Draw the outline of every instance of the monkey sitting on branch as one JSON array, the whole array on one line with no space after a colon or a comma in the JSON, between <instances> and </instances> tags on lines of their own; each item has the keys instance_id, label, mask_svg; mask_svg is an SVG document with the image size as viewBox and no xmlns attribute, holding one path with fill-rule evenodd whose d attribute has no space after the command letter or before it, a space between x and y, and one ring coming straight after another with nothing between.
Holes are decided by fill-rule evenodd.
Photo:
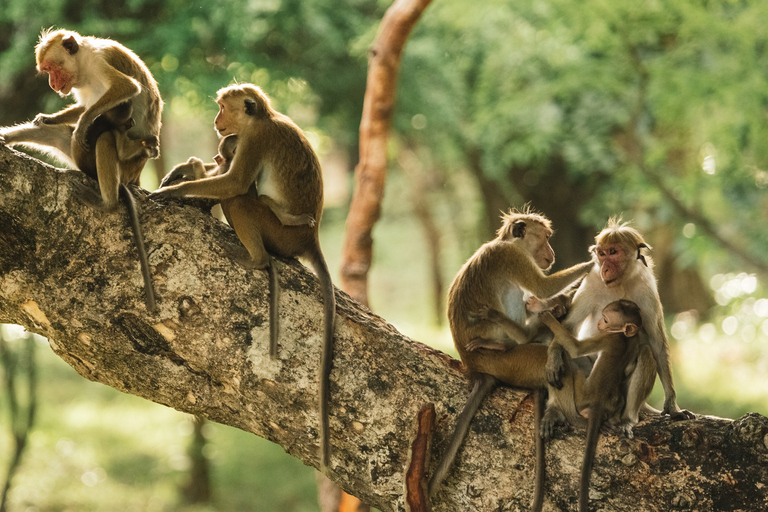
<instances>
[{"instance_id":1,"label":"monkey sitting on branch","mask_svg":"<svg viewBox=\"0 0 768 512\"><path fill-rule=\"evenodd\" d=\"M626 406L623 411L620 428L628 437L632 437L632 427L639 421L639 414L652 390L657 372L664 388L665 398L662 414L669 414L676 420L692 419L695 415L678 407L671 370L669 348L664 322L663 309L659 296L651 258L647 251L651 249L638 231L627 224L611 218L607 225L595 238L595 244L590 250L598 263L582 282L573 298L572 308L563 322L564 328L580 338L588 338L597 334L596 321L607 304L620 299L630 300L639 306L642 316L642 328L639 335L643 341L637 364L629 379ZM563 346L554 345L547 363L547 381L558 387L566 366L563 360ZM591 361L583 359L573 361L588 372ZM553 413L546 421L561 418Z\"/></svg>"},{"instance_id":2,"label":"monkey sitting on branch","mask_svg":"<svg viewBox=\"0 0 768 512\"><path fill-rule=\"evenodd\" d=\"M549 275L543 273L553 265L555 256L548 240L553 234L550 220L525 208L523 212L513 211L502 216L503 223L495 239L485 244L464 264L451 285L448 296L448 318L455 346L474 386L464 408L458 416L454 433L443 456L429 481L429 494L433 495L446 475L468 431L471 420L487 394L500 384L542 391L547 385L545 370L548 350L545 345L530 342L539 326L537 317L527 322L525 299L530 294L545 298L553 297L590 271L594 262L589 261ZM535 391L537 429L543 402L543 392ZM537 442L536 471L543 470L543 446Z\"/></svg>"},{"instance_id":3,"label":"monkey sitting on branch","mask_svg":"<svg viewBox=\"0 0 768 512\"><path fill-rule=\"evenodd\" d=\"M268 270L270 286L270 355L277 357L279 287L275 262L270 255L290 258L299 257L307 259L318 276L324 301L324 336L320 368L320 465L327 468L329 462L329 384L332 361L335 302L333 284L319 243L319 226L323 205L323 177L318 158L301 129L286 116L272 108L269 98L259 87L249 84L237 84L220 89L217 99L220 109L213 125L222 137L237 135L236 139L227 138L222 143L220 164L204 164L198 159L192 159L173 170L164 182L165 186L152 193L150 198L187 197L214 199L221 203L225 216L243 245L235 259L247 268ZM171 184L177 177L194 176L195 180Z\"/></svg>"},{"instance_id":4,"label":"monkey sitting on branch","mask_svg":"<svg viewBox=\"0 0 768 512\"><path fill-rule=\"evenodd\" d=\"M555 400L562 396L557 414L565 411L571 424L582 426L587 423L587 438L580 485L579 512L588 511L589 485L600 429L605 424L615 428L622 424L622 414L625 407L628 383L634 371L643 342L637 336L642 325L641 311L634 302L622 299L611 303L603 308L600 319L596 322L597 336L578 341L547 310L539 313L540 320L550 328L555 335L551 346L562 345L573 358L594 354L599 356L588 377L581 371L571 371L570 366L566 364L563 379L567 384L560 390L550 387L550 399ZM553 424L545 420L552 410L548 407L539 435L546 439L551 438L552 432L548 427ZM543 492L543 482L537 482L535 487ZM563 407L573 399L574 407Z\"/></svg>"},{"instance_id":5,"label":"monkey sitting on branch","mask_svg":"<svg viewBox=\"0 0 768 512\"><path fill-rule=\"evenodd\" d=\"M112 40L83 36L71 30L42 31L36 50L36 61L38 72L49 74L49 86L63 98L73 93L77 102L53 115L38 114L32 122L0 129L0 141L10 145L20 144L38 148L74 166L98 181L99 193L88 187L78 186L76 190L80 200L92 206L108 210L116 208L122 192L130 216L144 279L147 307L152 312L157 309L148 262L134 198L126 184L137 185L146 160L159 157L159 136L163 104L155 81L146 65L129 49Z\"/></svg>"}]
</instances>

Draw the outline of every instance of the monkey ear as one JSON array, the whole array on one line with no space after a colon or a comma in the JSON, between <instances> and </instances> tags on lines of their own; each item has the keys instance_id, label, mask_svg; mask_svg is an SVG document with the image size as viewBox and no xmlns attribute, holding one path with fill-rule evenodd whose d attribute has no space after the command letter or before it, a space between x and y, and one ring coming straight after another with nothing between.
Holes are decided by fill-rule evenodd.
<instances>
[{"instance_id":1,"label":"monkey ear","mask_svg":"<svg viewBox=\"0 0 768 512\"><path fill-rule=\"evenodd\" d=\"M628 338L635 336L638 333L639 329L636 324L632 323L626 323L623 328L624 335Z\"/></svg>"},{"instance_id":2,"label":"monkey ear","mask_svg":"<svg viewBox=\"0 0 768 512\"><path fill-rule=\"evenodd\" d=\"M526 233L526 223L523 221L517 221L513 223L513 231L512 229L513 238L524 238Z\"/></svg>"},{"instance_id":3,"label":"monkey ear","mask_svg":"<svg viewBox=\"0 0 768 512\"><path fill-rule=\"evenodd\" d=\"M246 114L252 116L256 116L257 112L257 106L256 101L253 100L249 98L248 98L244 100Z\"/></svg>"},{"instance_id":4,"label":"monkey ear","mask_svg":"<svg viewBox=\"0 0 768 512\"><path fill-rule=\"evenodd\" d=\"M637 259L641 260L643 264L648 268L648 264L645 257L642 253L641 250L644 248L650 248L647 244L643 243L639 243L637 247Z\"/></svg>"},{"instance_id":5,"label":"monkey ear","mask_svg":"<svg viewBox=\"0 0 768 512\"><path fill-rule=\"evenodd\" d=\"M62 40L62 45L69 55L75 55L79 49L79 45L76 39L73 35L69 35Z\"/></svg>"}]
</instances>

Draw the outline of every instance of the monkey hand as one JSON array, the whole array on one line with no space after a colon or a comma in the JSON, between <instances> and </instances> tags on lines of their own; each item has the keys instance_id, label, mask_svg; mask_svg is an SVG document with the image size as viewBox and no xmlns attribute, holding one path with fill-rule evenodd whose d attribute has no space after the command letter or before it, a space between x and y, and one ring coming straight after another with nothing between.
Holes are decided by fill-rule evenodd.
<instances>
[{"instance_id":1,"label":"monkey hand","mask_svg":"<svg viewBox=\"0 0 768 512\"><path fill-rule=\"evenodd\" d=\"M494 316L495 310L487 306L483 306L471 314L472 318L477 321L494 321Z\"/></svg>"},{"instance_id":2,"label":"monkey hand","mask_svg":"<svg viewBox=\"0 0 768 512\"><path fill-rule=\"evenodd\" d=\"M162 179L160 186L163 188L168 187L178 181L189 181L201 178L204 173L204 163L198 158L194 157L190 157L186 163L183 163L176 166ZM198 174L198 165L203 168L203 172Z\"/></svg>"},{"instance_id":3,"label":"monkey hand","mask_svg":"<svg viewBox=\"0 0 768 512\"><path fill-rule=\"evenodd\" d=\"M562 389L563 385L563 378L566 372L565 362L563 356L565 349L560 345L554 342L549 347L547 360L545 368L545 373L547 381L550 385L556 389Z\"/></svg>"},{"instance_id":4,"label":"monkey hand","mask_svg":"<svg viewBox=\"0 0 768 512\"><path fill-rule=\"evenodd\" d=\"M175 186L161 188L149 194L148 198L154 200L160 200L170 198L180 197L180 194L178 190Z\"/></svg>"},{"instance_id":5,"label":"monkey hand","mask_svg":"<svg viewBox=\"0 0 768 512\"><path fill-rule=\"evenodd\" d=\"M526 301L526 307L527 311L534 313L540 313L544 311L545 307L543 302L535 296L531 295Z\"/></svg>"},{"instance_id":6,"label":"monkey hand","mask_svg":"<svg viewBox=\"0 0 768 512\"><path fill-rule=\"evenodd\" d=\"M87 140L87 129L92 123L83 122L83 118L81 118L76 127L73 134L73 137L85 152L91 152L91 147Z\"/></svg>"},{"instance_id":7,"label":"monkey hand","mask_svg":"<svg viewBox=\"0 0 768 512\"><path fill-rule=\"evenodd\" d=\"M551 328L555 324L559 324L555 317L553 315L551 311L546 310L538 313L539 320L543 323Z\"/></svg>"},{"instance_id":8,"label":"monkey hand","mask_svg":"<svg viewBox=\"0 0 768 512\"><path fill-rule=\"evenodd\" d=\"M34 119L33 118L32 124L38 126L46 124L53 124L53 122L52 122L54 118L52 115L48 115L40 113L39 114L38 113Z\"/></svg>"}]
</instances>

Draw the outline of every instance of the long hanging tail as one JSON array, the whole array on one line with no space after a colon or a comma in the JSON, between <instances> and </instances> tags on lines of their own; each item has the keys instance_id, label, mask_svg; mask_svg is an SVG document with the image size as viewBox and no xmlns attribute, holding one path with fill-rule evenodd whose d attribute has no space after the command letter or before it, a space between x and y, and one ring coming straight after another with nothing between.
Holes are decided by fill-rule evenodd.
<instances>
[{"instance_id":1,"label":"long hanging tail","mask_svg":"<svg viewBox=\"0 0 768 512\"><path fill-rule=\"evenodd\" d=\"M270 357L275 360L277 357L279 330L279 300L280 290L278 278L277 263L276 259L270 256L268 269L269 291L270 302L269 309L270 323L269 327L270 343Z\"/></svg>"},{"instance_id":2,"label":"long hanging tail","mask_svg":"<svg viewBox=\"0 0 768 512\"><path fill-rule=\"evenodd\" d=\"M332 368L334 343L333 342L336 304L334 288L327 265L318 244L316 253L311 256L311 264L319 279L324 303L324 332L319 379L320 397L320 413L319 424L320 446L320 458L321 470L329 466L330 460L330 443L329 420L330 394L330 373Z\"/></svg>"},{"instance_id":3,"label":"long hanging tail","mask_svg":"<svg viewBox=\"0 0 768 512\"><path fill-rule=\"evenodd\" d=\"M139 219L134 196L125 184L121 184L119 189L128 210L134 241L138 252L145 290L147 310L153 314L157 309L153 281L148 262L148 258L144 243L144 238Z\"/></svg>"},{"instance_id":4,"label":"long hanging tail","mask_svg":"<svg viewBox=\"0 0 768 512\"><path fill-rule=\"evenodd\" d=\"M585 452L582 469L580 485L579 506L579 512L587 512L589 503L589 486L599 437L603 414L603 409L599 405L590 407Z\"/></svg>"},{"instance_id":5,"label":"long hanging tail","mask_svg":"<svg viewBox=\"0 0 768 512\"><path fill-rule=\"evenodd\" d=\"M531 508L532 512L541 512L543 505L545 473L545 447L544 440L541 434L541 423L544 412L546 394L544 389L537 389L534 393L534 428L535 450L535 477L534 500Z\"/></svg>"},{"instance_id":6,"label":"long hanging tail","mask_svg":"<svg viewBox=\"0 0 768 512\"><path fill-rule=\"evenodd\" d=\"M428 495L432 496L445 478L456 457L457 453L463 442L468 432L471 421L485 398L497 385L496 378L488 374L476 374L475 381L473 389L463 409L459 414L454 432L449 445L439 463L429 482Z\"/></svg>"}]
</instances>

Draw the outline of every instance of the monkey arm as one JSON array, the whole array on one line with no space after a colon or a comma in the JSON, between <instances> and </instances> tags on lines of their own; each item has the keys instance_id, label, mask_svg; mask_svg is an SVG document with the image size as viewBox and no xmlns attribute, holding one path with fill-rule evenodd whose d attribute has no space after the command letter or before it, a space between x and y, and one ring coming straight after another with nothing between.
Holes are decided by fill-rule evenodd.
<instances>
[{"instance_id":1,"label":"monkey arm","mask_svg":"<svg viewBox=\"0 0 768 512\"><path fill-rule=\"evenodd\" d=\"M538 297L548 298L555 295L589 272L594 265L593 261L585 262L557 272L550 275L546 275L538 269L530 258L526 256L528 269L518 273L520 282L520 286L529 291L534 295Z\"/></svg>"},{"instance_id":2,"label":"monkey arm","mask_svg":"<svg viewBox=\"0 0 768 512\"><path fill-rule=\"evenodd\" d=\"M597 337L579 341L562 326L549 311L544 311L538 314L540 321L551 329L554 334L554 339L551 345L558 344L563 346L573 358L591 354L600 351L602 345L601 341L603 337Z\"/></svg>"},{"instance_id":3,"label":"monkey arm","mask_svg":"<svg viewBox=\"0 0 768 512\"><path fill-rule=\"evenodd\" d=\"M106 92L89 108L82 113L76 126L74 136L78 143L84 148L88 149L88 145L86 139L87 130L93 123L98 116L138 95L141 91L141 86L138 81L110 66L106 66L102 71L105 75L105 81L110 84Z\"/></svg>"},{"instance_id":4,"label":"monkey arm","mask_svg":"<svg viewBox=\"0 0 768 512\"><path fill-rule=\"evenodd\" d=\"M149 196L154 199L168 197L195 197L222 200L241 195L246 194L251 186L258 178L261 171L260 167L258 147L249 139L242 137L228 171L224 174L212 176L159 189Z\"/></svg>"},{"instance_id":5,"label":"monkey arm","mask_svg":"<svg viewBox=\"0 0 768 512\"><path fill-rule=\"evenodd\" d=\"M206 164L198 158L194 157L190 157L187 162L175 166L162 180L160 186L162 188L166 188L170 186L175 182L180 181L186 181L197 180L203 178L211 171L215 170L218 166L215 164Z\"/></svg>"},{"instance_id":6,"label":"monkey arm","mask_svg":"<svg viewBox=\"0 0 768 512\"><path fill-rule=\"evenodd\" d=\"M78 104L74 104L54 114L49 115L43 114L38 114L32 122L34 125L49 124L76 124L77 122L85 111L85 107Z\"/></svg>"},{"instance_id":7,"label":"monkey arm","mask_svg":"<svg viewBox=\"0 0 768 512\"><path fill-rule=\"evenodd\" d=\"M649 339L649 345L653 354L656 364L657 371L663 387L665 395L664 405L662 410L662 414L676 415L678 413L690 419L694 416L686 410L681 410L676 402L676 394L672 377L669 353L669 347L663 322L663 317L659 310L659 319L647 329L647 335Z\"/></svg>"},{"instance_id":8,"label":"monkey arm","mask_svg":"<svg viewBox=\"0 0 768 512\"><path fill-rule=\"evenodd\" d=\"M573 298L571 310L563 321L565 328L571 332L578 333L583 323L593 312L593 310L598 302L596 298L598 290L602 290L603 284L598 271L594 271L589 273L576 292Z\"/></svg>"}]
</instances>

